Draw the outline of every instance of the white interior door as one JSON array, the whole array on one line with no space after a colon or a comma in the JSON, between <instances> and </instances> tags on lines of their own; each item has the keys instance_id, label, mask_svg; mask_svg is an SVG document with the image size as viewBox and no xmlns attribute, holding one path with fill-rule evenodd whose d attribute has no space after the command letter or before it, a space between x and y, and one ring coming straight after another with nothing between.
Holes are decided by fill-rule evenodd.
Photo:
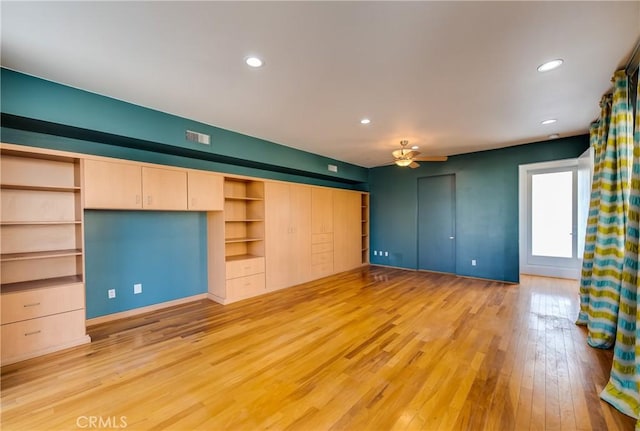
<instances>
[{"instance_id":1,"label":"white interior door","mask_svg":"<svg viewBox=\"0 0 640 431\"><path fill-rule=\"evenodd\" d=\"M578 248L578 158L551 162L539 163L520 166L520 273L578 279L580 266Z\"/></svg>"}]
</instances>

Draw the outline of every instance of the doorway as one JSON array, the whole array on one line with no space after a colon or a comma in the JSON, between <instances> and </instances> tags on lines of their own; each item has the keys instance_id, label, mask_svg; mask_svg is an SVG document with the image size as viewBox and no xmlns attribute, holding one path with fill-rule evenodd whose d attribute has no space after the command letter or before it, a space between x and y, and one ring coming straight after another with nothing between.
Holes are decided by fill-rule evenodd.
<instances>
[{"instance_id":1,"label":"doorway","mask_svg":"<svg viewBox=\"0 0 640 431\"><path fill-rule=\"evenodd\" d=\"M578 238L585 233L578 231L578 196L583 193L578 192L578 159L570 159L556 161L523 165L519 166L520 204L520 272L526 274L576 279L578 279L580 267Z\"/></svg>"},{"instance_id":2,"label":"doorway","mask_svg":"<svg viewBox=\"0 0 640 431\"><path fill-rule=\"evenodd\" d=\"M456 273L455 256L455 231L456 227L455 220L456 211L455 200L455 174L443 175L419 178L418 183L418 269L437 272L450 273Z\"/></svg>"}]
</instances>

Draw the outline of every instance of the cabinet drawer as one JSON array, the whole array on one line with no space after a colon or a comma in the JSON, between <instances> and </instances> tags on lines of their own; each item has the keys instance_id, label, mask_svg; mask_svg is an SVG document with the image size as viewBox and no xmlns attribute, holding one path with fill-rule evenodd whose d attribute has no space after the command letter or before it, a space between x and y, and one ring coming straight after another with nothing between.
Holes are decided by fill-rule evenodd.
<instances>
[{"instance_id":1,"label":"cabinet drawer","mask_svg":"<svg viewBox=\"0 0 640 431\"><path fill-rule=\"evenodd\" d=\"M265 286L265 277L264 273L231 279L226 281L227 293L227 298L234 299L246 298L266 293Z\"/></svg>"},{"instance_id":2,"label":"cabinet drawer","mask_svg":"<svg viewBox=\"0 0 640 431\"><path fill-rule=\"evenodd\" d=\"M50 316L2 325L1 332L2 361L40 351L55 348L55 346L63 345L85 337L85 310L77 310Z\"/></svg>"},{"instance_id":3,"label":"cabinet drawer","mask_svg":"<svg viewBox=\"0 0 640 431\"><path fill-rule=\"evenodd\" d=\"M84 309L84 287L82 283L74 283L74 284L4 293L0 297L1 307L1 323L4 324L51 315L68 311Z\"/></svg>"},{"instance_id":4,"label":"cabinet drawer","mask_svg":"<svg viewBox=\"0 0 640 431\"><path fill-rule=\"evenodd\" d=\"M264 257L259 257L255 258L231 261L226 262L226 279L232 279L265 272L265 262Z\"/></svg>"},{"instance_id":5,"label":"cabinet drawer","mask_svg":"<svg viewBox=\"0 0 640 431\"><path fill-rule=\"evenodd\" d=\"M317 234L312 234L312 244L329 243L333 243L333 233L321 233Z\"/></svg>"},{"instance_id":6,"label":"cabinet drawer","mask_svg":"<svg viewBox=\"0 0 640 431\"><path fill-rule=\"evenodd\" d=\"M316 279L331 275L333 274L333 262L329 262L329 263L318 264L316 265L312 265L312 269L311 271L314 279Z\"/></svg>"},{"instance_id":7,"label":"cabinet drawer","mask_svg":"<svg viewBox=\"0 0 640 431\"><path fill-rule=\"evenodd\" d=\"M329 252L333 251L333 243L323 243L319 244L312 244L312 254Z\"/></svg>"},{"instance_id":8,"label":"cabinet drawer","mask_svg":"<svg viewBox=\"0 0 640 431\"><path fill-rule=\"evenodd\" d=\"M320 265L330 263L334 262L333 261L333 253L334 252L330 251L329 252L317 253L312 254L312 265Z\"/></svg>"}]
</instances>

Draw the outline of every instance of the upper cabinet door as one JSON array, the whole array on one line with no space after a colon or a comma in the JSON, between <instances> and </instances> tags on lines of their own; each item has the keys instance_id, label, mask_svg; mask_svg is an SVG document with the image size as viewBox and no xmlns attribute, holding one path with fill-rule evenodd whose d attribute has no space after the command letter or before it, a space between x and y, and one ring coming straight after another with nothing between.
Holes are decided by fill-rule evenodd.
<instances>
[{"instance_id":1,"label":"upper cabinet door","mask_svg":"<svg viewBox=\"0 0 640 431\"><path fill-rule=\"evenodd\" d=\"M85 208L106 209L142 209L142 188L141 167L136 165L85 159L84 164L84 194Z\"/></svg>"},{"instance_id":2,"label":"upper cabinet door","mask_svg":"<svg viewBox=\"0 0 640 431\"><path fill-rule=\"evenodd\" d=\"M222 211L224 208L223 185L223 177L220 175L203 172L188 171L188 209L195 211Z\"/></svg>"},{"instance_id":3,"label":"upper cabinet door","mask_svg":"<svg viewBox=\"0 0 640 431\"><path fill-rule=\"evenodd\" d=\"M173 170L147 167L142 167L143 206L145 209L160 210L187 210L187 175L186 171Z\"/></svg>"},{"instance_id":4,"label":"upper cabinet door","mask_svg":"<svg viewBox=\"0 0 640 431\"><path fill-rule=\"evenodd\" d=\"M312 187L312 233L329 233L333 232L333 193L331 189Z\"/></svg>"}]
</instances>

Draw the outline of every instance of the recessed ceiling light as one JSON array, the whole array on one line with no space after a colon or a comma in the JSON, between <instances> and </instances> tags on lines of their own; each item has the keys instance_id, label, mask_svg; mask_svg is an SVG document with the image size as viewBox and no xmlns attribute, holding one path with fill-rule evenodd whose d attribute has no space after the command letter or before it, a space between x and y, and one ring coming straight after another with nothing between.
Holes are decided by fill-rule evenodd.
<instances>
[{"instance_id":1,"label":"recessed ceiling light","mask_svg":"<svg viewBox=\"0 0 640 431\"><path fill-rule=\"evenodd\" d=\"M419 147L416 145L415 145L410 148L413 150L417 150Z\"/></svg>"},{"instance_id":2,"label":"recessed ceiling light","mask_svg":"<svg viewBox=\"0 0 640 431\"><path fill-rule=\"evenodd\" d=\"M546 125L554 123L558 120L555 119L546 119L541 122L542 125Z\"/></svg>"},{"instance_id":3,"label":"recessed ceiling light","mask_svg":"<svg viewBox=\"0 0 640 431\"><path fill-rule=\"evenodd\" d=\"M262 66L263 66L264 62L259 58L254 56L250 56L245 59L246 64L251 67L254 68L258 68Z\"/></svg>"},{"instance_id":4,"label":"recessed ceiling light","mask_svg":"<svg viewBox=\"0 0 640 431\"><path fill-rule=\"evenodd\" d=\"M561 59L556 59L544 63L539 66L538 66L537 70L540 72L546 72L554 69L562 65L564 61Z\"/></svg>"},{"instance_id":5,"label":"recessed ceiling light","mask_svg":"<svg viewBox=\"0 0 640 431\"><path fill-rule=\"evenodd\" d=\"M364 118L360 120L360 123L364 125L372 123L371 122L371 120L367 118Z\"/></svg>"},{"instance_id":6,"label":"recessed ceiling light","mask_svg":"<svg viewBox=\"0 0 640 431\"><path fill-rule=\"evenodd\" d=\"M552 134L547 137L550 139L554 139L559 138L560 135L556 133L557 134Z\"/></svg>"}]
</instances>

